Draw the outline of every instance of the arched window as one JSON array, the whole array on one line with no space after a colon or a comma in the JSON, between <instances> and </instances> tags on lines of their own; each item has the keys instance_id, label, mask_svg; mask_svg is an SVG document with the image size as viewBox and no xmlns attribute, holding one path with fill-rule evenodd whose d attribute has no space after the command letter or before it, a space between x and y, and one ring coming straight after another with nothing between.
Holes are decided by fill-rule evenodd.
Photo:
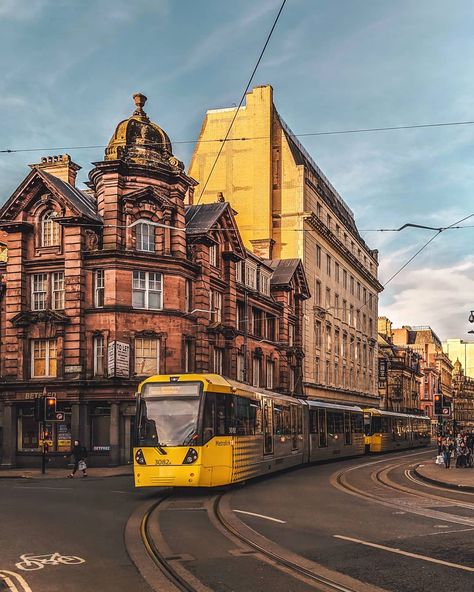
<instances>
[{"instance_id":1,"label":"arched window","mask_svg":"<svg viewBox=\"0 0 474 592\"><path fill-rule=\"evenodd\" d=\"M58 215L53 211L47 211L43 216L41 220L41 246L46 247L60 245L60 225L53 219Z\"/></svg>"},{"instance_id":2,"label":"arched window","mask_svg":"<svg viewBox=\"0 0 474 592\"><path fill-rule=\"evenodd\" d=\"M136 225L136 249L140 251L153 252L155 251L155 227L148 223L144 222Z\"/></svg>"}]
</instances>

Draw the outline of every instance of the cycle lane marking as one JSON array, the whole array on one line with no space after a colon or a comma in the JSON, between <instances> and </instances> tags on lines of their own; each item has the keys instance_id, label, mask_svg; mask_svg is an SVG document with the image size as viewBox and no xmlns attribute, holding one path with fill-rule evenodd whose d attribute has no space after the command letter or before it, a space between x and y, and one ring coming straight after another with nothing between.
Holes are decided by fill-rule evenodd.
<instances>
[{"instance_id":1,"label":"cycle lane marking","mask_svg":"<svg viewBox=\"0 0 474 592\"><path fill-rule=\"evenodd\" d=\"M32 553L27 553L20 556L20 561L15 564L17 568L23 571L31 571L43 569L47 565L53 566L64 565L78 565L83 564L87 561L81 557L73 556L64 556L57 552L53 552L55 553L36 555Z\"/></svg>"}]
</instances>

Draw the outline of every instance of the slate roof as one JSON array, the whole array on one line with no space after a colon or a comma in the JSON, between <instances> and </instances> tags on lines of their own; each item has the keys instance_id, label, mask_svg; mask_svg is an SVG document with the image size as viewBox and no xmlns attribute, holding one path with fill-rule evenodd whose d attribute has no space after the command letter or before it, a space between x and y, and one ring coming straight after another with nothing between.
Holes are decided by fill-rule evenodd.
<instances>
[{"instance_id":1,"label":"slate roof","mask_svg":"<svg viewBox=\"0 0 474 592\"><path fill-rule=\"evenodd\" d=\"M224 202L218 202L214 203L186 206L185 216L186 230L187 234L201 234L209 231L226 209L228 207L228 203Z\"/></svg>"},{"instance_id":2,"label":"slate roof","mask_svg":"<svg viewBox=\"0 0 474 592\"><path fill-rule=\"evenodd\" d=\"M289 284L300 262L300 259L275 259L265 261L273 270L273 274L271 280L271 285L284 285Z\"/></svg>"},{"instance_id":3,"label":"slate roof","mask_svg":"<svg viewBox=\"0 0 474 592\"><path fill-rule=\"evenodd\" d=\"M39 173L46 178L48 182L52 184L55 188L69 200L75 208L88 218L102 222L102 217L96 212L96 204L87 193L82 191L70 184L47 172L38 170Z\"/></svg>"}]
</instances>

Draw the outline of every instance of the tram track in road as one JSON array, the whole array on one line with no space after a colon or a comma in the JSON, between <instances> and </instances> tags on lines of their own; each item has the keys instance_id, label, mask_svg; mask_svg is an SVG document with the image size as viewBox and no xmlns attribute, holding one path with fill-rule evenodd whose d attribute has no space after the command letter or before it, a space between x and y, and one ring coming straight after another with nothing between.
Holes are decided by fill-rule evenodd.
<instances>
[{"instance_id":1,"label":"tram track in road","mask_svg":"<svg viewBox=\"0 0 474 592\"><path fill-rule=\"evenodd\" d=\"M409 463L405 462L398 462L372 470L370 467L387 461L383 459L372 463L364 463L339 471L332 475L331 482L333 486L346 493L362 499L415 514L448 522L452 522L468 526L474 526L474 519L440 510L449 507L474 510L474 505L460 500L415 489L396 483L388 477L389 473ZM362 489L350 481L351 474L355 474L359 470L369 470L368 478L365 484L365 489ZM367 489L367 482L371 482L379 489L374 492ZM395 499L393 493L398 494Z\"/></svg>"},{"instance_id":2,"label":"tram track in road","mask_svg":"<svg viewBox=\"0 0 474 592\"><path fill-rule=\"evenodd\" d=\"M201 505L193 503L193 496L181 496L172 494L164 497L149 507L142 517L140 525L140 536L147 553L154 563L171 585L168 591L205 592L216 589L196 572L187 562L198 562L200 558L189 554L189 548L176 549L177 540L171 536L172 541L167 541L166 524L166 512L172 510L205 510L207 515L210 527L226 538L230 547L227 551L228 557L237 562L242 559L242 574L245 569L245 561L253 561L256 572L259 565L265 564L265 570L271 570L273 580L282 578L282 589L286 589L284 581L295 580L295 587L290 588L299 591L314 589L324 592L384 592L382 589L356 580L347 575L332 571L310 560L293 553L264 537L238 518L230 504L231 492L212 494L200 500ZM243 589L235 587L232 581L224 581L219 589L226 590ZM196 529L195 537L206 538L206 532ZM204 512L193 512L200 515L197 524L202 526ZM160 585L161 592L168 592ZM162 528L160 521L165 524ZM245 589L254 589L249 586Z\"/></svg>"}]
</instances>

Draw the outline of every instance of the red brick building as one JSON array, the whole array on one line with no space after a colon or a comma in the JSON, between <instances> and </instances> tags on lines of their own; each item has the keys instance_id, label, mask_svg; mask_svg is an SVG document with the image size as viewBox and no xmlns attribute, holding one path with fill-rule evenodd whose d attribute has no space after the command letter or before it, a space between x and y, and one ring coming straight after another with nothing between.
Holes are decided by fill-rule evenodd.
<instances>
[{"instance_id":1,"label":"red brick building","mask_svg":"<svg viewBox=\"0 0 474 592\"><path fill-rule=\"evenodd\" d=\"M134 394L141 379L153 373L214 372L287 393L302 392L302 300L310 295L300 260L264 261L244 250L236 222L236 214L220 195L214 204L192 205L195 181L184 172L184 165L173 156L169 137L143 112L144 95L135 95L136 109L131 117L119 123L101 162L94 163L85 192L74 185L78 166L66 155L41 158L0 211L0 242L7 253L0 260L0 457L2 466L30 466L38 462L40 435L34 416L34 399L44 391L55 395L66 420L48 426L51 460L63 464L72 440L78 438L90 449L90 464L117 464L129 461L134 419Z\"/></svg>"}]
</instances>

